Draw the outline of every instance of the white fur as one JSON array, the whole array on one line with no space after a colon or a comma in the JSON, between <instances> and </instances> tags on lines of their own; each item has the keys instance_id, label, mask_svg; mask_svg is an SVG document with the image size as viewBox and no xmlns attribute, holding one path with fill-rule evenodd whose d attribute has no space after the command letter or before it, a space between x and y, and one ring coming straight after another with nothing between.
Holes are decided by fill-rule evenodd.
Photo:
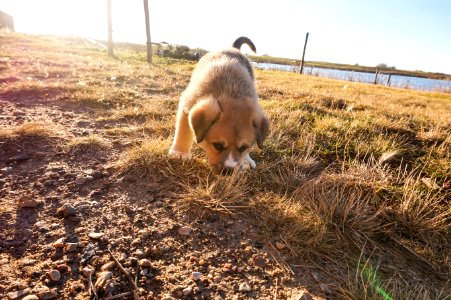
<instances>
[{"instance_id":1,"label":"white fur","mask_svg":"<svg viewBox=\"0 0 451 300\"><path fill-rule=\"evenodd\" d=\"M224 163L224 167L229 168L234 168L238 166L240 164L234 159L233 158L231 152Z\"/></svg>"},{"instance_id":2,"label":"white fur","mask_svg":"<svg viewBox=\"0 0 451 300\"><path fill-rule=\"evenodd\" d=\"M169 150L169 154L172 158L173 157L180 159L185 160L191 159L191 154L189 153L182 152L171 149Z\"/></svg>"}]
</instances>

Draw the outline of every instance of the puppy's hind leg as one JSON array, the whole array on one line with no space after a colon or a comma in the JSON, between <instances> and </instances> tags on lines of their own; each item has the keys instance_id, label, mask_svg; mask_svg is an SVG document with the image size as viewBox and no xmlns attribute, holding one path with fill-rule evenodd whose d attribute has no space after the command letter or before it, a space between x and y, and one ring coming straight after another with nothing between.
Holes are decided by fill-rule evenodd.
<instances>
[{"instance_id":1,"label":"puppy's hind leg","mask_svg":"<svg viewBox=\"0 0 451 300\"><path fill-rule=\"evenodd\" d=\"M184 159L190 159L191 155L190 153L193 142L194 136L191 127L190 127L187 114L180 107L177 113L176 127L174 139L171 147L169 151L169 155L177 158Z\"/></svg>"}]
</instances>

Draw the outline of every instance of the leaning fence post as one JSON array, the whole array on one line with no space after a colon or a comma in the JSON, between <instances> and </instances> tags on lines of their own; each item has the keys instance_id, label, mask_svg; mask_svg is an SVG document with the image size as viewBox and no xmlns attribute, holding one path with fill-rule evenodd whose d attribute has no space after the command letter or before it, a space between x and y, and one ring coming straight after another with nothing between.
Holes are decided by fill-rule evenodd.
<instances>
[{"instance_id":1,"label":"leaning fence post","mask_svg":"<svg viewBox=\"0 0 451 300\"><path fill-rule=\"evenodd\" d=\"M392 74L389 74L389 76L387 82L387 86L391 87L390 86L390 82Z\"/></svg>"},{"instance_id":2,"label":"leaning fence post","mask_svg":"<svg viewBox=\"0 0 451 300\"><path fill-rule=\"evenodd\" d=\"M303 72L304 62L305 53L308 40L309 33L307 31L306 35L304 47L303 52L301 63L300 70L300 74L304 73Z\"/></svg>"},{"instance_id":3,"label":"leaning fence post","mask_svg":"<svg viewBox=\"0 0 451 300\"><path fill-rule=\"evenodd\" d=\"M377 84L377 79L379 72L379 68L376 68L375 76L374 83L375 84Z\"/></svg>"}]
</instances>

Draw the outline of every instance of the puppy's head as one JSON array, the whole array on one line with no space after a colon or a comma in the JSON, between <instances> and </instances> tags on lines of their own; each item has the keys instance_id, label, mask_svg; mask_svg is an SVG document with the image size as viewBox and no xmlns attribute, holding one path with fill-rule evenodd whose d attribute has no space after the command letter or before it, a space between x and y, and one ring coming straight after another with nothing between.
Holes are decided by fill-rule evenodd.
<instances>
[{"instance_id":1,"label":"puppy's head","mask_svg":"<svg viewBox=\"0 0 451 300\"><path fill-rule=\"evenodd\" d=\"M217 101L213 99L209 99L198 102L189 112L189 122L196 136L196 140L205 151L210 165L215 171L219 172L226 171L241 167L243 163L245 163L250 150L256 143L260 149L263 147L263 142L267 135L269 130L269 124L268 120L259 106L253 101Z\"/></svg>"}]
</instances>

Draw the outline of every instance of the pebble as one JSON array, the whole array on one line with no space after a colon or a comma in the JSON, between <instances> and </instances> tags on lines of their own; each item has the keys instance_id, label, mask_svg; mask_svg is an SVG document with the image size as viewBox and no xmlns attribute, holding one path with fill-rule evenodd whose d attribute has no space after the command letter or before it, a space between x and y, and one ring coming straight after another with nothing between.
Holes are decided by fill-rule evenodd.
<instances>
[{"instance_id":1,"label":"pebble","mask_svg":"<svg viewBox=\"0 0 451 300\"><path fill-rule=\"evenodd\" d=\"M99 232L92 232L88 234L89 237L96 240L100 239L106 234Z\"/></svg>"},{"instance_id":2,"label":"pebble","mask_svg":"<svg viewBox=\"0 0 451 300\"><path fill-rule=\"evenodd\" d=\"M56 292L52 290L47 290L49 291L44 291L39 293L38 295L40 300L46 300L53 299L57 297L57 293Z\"/></svg>"},{"instance_id":3,"label":"pebble","mask_svg":"<svg viewBox=\"0 0 451 300\"><path fill-rule=\"evenodd\" d=\"M17 207L20 208L34 208L40 205L41 203L41 202L35 199L34 199L27 195L23 195L25 196L20 197L17 203Z\"/></svg>"},{"instance_id":4,"label":"pebble","mask_svg":"<svg viewBox=\"0 0 451 300\"><path fill-rule=\"evenodd\" d=\"M115 265L115 262L113 261L111 261L107 263L103 265L102 264L101 270L104 271L112 269Z\"/></svg>"},{"instance_id":5,"label":"pebble","mask_svg":"<svg viewBox=\"0 0 451 300\"><path fill-rule=\"evenodd\" d=\"M74 180L75 184L80 185L84 185L82 184L86 183L87 179L84 175L78 175L75 180L75 182Z\"/></svg>"},{"instance_id":6,"label":"pebble","mask_svg":"<svg viewBox=\"0 0 451 300\"><path fill-rule=\"evenodd\" d=\"M275 243L276 249L281 250L285 249L286 246L285 243L279 242L278 241Z\"/></svg>"},{"instance_id":7,"label":"pebble","mask_svg":"<svg viewBox=\"0 0 451 300\"><path fill-rule=\"evenodd\" d=\"M17 155L8 159L7 162L8 163L12 163L16 162L17 163L22 162L29 159L31 157L27 154L21 154Z\"/></svg>"},{"instance_id":8,"label":"pebble","mask_svg":"<svg viewBox=\"0 0 451 300\"><path fill-rule=\"evenodd\" d=\"M239 291L243 293L251 292L252 290L250 286L247 282L244 282L239 285Z\"/></svg>"},{"instance_id":9,"label":"pebble","mask_svg":"<svg viewBox=\"0 0 451 300\"><path fill-rule=\"evenodd\" d=\"M182 290L184 296L188 296L192 294L193 292L193 290L191 286L188 287Z\"/></svg>"},{"instance_id":10,"label":"pebble","mask_svg":"<svg viewBox=\"0 0 451 300\"><path fill-rule=\"evenodd\" d=\"M39 297L33 294L31 295L29 295L21 299L24 300L39 300Z\"/></svg>"},{"instance_id":11,"label":"pebble","mask_svg":"<svg viewBox=\"0 0 451 300\"><path fill-rule=\"evenodd\" d=\"M66 243L65 250L68 252L75 252L78 246L78 243Z\"/></svg>"},{"instance_id":12,"label":"pebble","mask_svg":"<svg viewBox=\"0 0 451 300\"><path fill-rule=\"evenodd\" d=\"M291 298L294 300L313 300L312 296L306 291L302 291L302 292L298 294Z\"/></svg>"},{"instance_id":13,"label":"pebble","mask_svg":"<svg viewBox=\"0 0 451 300\"><path fill-rule=\"evenodd\" d=\"M5 167L1 169L0 170L1 172L7 174L11 172L12 172L13 168L11 167Z\"/></svg>"},{"instance_id":14,"label":"pebble","mask_svg":"<svg viewBox=\"0 0 451 300\"><path fill-rule=\"evenodd\" d=\"M29 293L30 293L30 289L27 288L27 289L20 290L8 293L9 300L10 299L18 299Z\"/></svg>"},{"instance_id":15,"label":"pebble","mask_svg":"<svg viewBox=\"0 0 451 300\"><path fill-rule=\"evenodd\" d=\"M328 284L320 284L320 288L326 295L330 295L332 294L332 290L330 288Z\"/></svg>"},{"instance_id":16,"label":"pebble","mask_svg":"<svg viewBox=\"0 0 451 300\"><path fill-rule=\"evenodd\" d=\"M187 236L191 234L192 230L192 228L184 226L184 227L179 228L178 233L183 236Z\"/></svg>"},{"instance_id":17,"label":"pebble","mask_svg":"<svg viewBox=\"0 0 451 300\"><path fill-rule=\"evenodd\" d=\"M194 281L200 280L201 276L202 278L202 273L198 272L192 272L192 277Z\"/></svg>"},{"instance_id":18,"label":"pebble","mask_svg":"<svg viewBox=\"0 0 451 300\"><path fill-rule=\"evenodd\" d=\"M59 281L61 279L61 275L59 271L57 270L52 270L48 272L48 275L52 281Z\"/></svg>"},{"instance_id":19,"label":"pebble","mask_svg":"<svg viewBox=\"0 0 451 300\"><path fill-rule=\"evenodd\" d=\"M64 216L65 217L67 217L75 215L77 212L76 208L74 208L71 204L65 203L62 207L57 210L57 213Z\"/></svg>"},{"instance_id":20,"label":"pebble","mask_svg":"<svg viewBox=\"0 0 451 300\"><path fill-rule=\"evenodd\" d=\"M146 259L142 259L139 261L139 265L143 268L146 268L151 267L151 263L150 260Z\"/></svg>"},{"instance_id":21,"label":"pebble","mask_svg":"<svg viewBox=\"0 0 451 300\"><path fill-rule=\"evenodd\" d=\"M103 271L97 275L97 279L95 283L95 287L98 288L102 288L106 286L107 281L113 277L113 273L108 271Z\"/></svg>"},{"instance_id":22,"label":"pebble","mask_svg":"<svg viewBox=\"0 0 451 300\"><path fill-rule=\"evenodd\" d=\"M63 237L59 239L53 243L53 246L56 248L63 248L64 246L64 240L65 238Z\"/></svg>"},{"instance_id":23,"label":"pebble","mask_svg":"<svg viewBox=\"0 0 451 300\"><path fill-rule=\"evenodd\" d=\"M88 277L94 272L94 269L89 267L84 267L82 271L85 276Z\"/></svg>"}]
</instances>

